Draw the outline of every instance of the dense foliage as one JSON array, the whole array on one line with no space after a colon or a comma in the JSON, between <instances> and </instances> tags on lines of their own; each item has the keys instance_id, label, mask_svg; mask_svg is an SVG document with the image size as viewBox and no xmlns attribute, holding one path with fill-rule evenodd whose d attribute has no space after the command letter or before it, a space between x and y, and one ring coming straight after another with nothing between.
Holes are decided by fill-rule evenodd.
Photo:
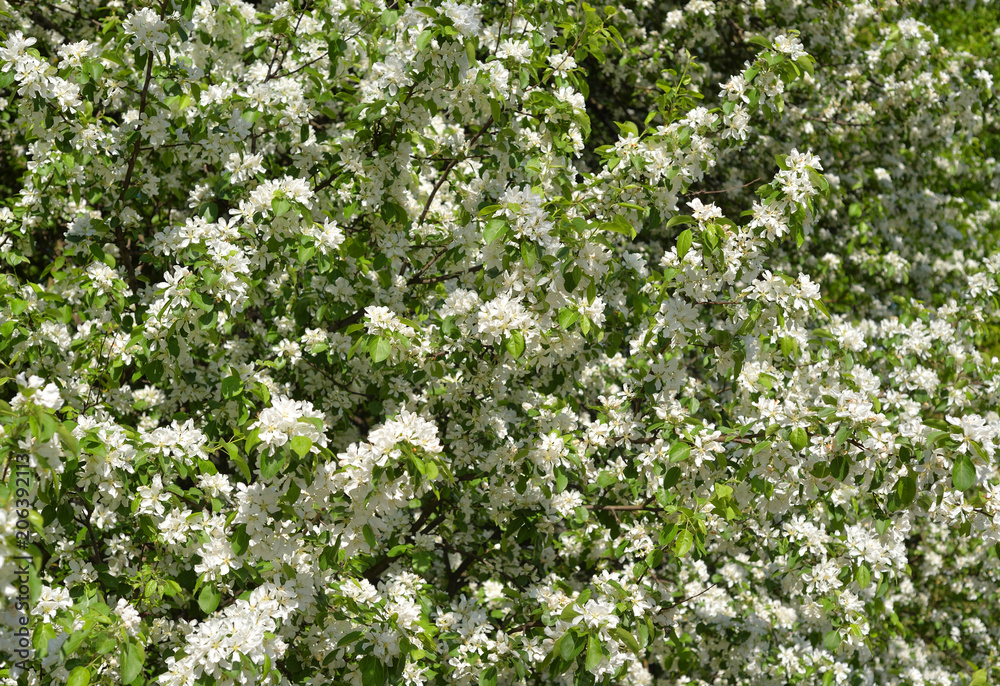
<instances>
[{"instance_id":1,"label":"dense foliage","mask_svg":"<svg viewBox=\"0 0 1000 686\"><path fill-rule=\"evenodd\" d=\"M160 0L157 4L56 0L0 3L0 452L7 486L1 488L4 684L193 686L375 684L983 684L1000 677L1000 300L1000 122L994 81L1000 77L1000 19L995 2L790 0L588 3L535 0L292 0Z\"/></svg>"}]
</instances>

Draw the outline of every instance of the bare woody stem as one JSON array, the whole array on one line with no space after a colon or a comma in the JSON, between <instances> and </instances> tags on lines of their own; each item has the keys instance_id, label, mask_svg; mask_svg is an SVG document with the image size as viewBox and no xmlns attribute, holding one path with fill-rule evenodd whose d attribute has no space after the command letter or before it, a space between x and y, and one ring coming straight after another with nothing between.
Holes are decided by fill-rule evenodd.
<instances>
[{"instance_id":1,"label":"bare woody stem","mask_svg":"<svg viewBox=\"0 0 1000 686\"><path fill-rule=\"evenodd\" d=\"M416 223L421 225L424 221L436 194L447 178L450 172L457 164L460 159L453 159L442 172L441 176L433 188L427 200L419 218ZM491 115L475 135L469 140L468 145L470 148L486 131L493 123L493 118Z\"/></svg>"},{"instance_id":2,"label":"bare woody stem","mask_svg":"<svg viewBox=\"0 0 1000 686\"><path fill-rule=\"evenodd\" d=\"M147 58L145 68L144 83L141 91L136 132L136 137L117 204L119 207L123 207L128 192L131 186L136 163L141 148L142 138L141 134L142 124L142 117L145 110L151 78L152 68L155 54L147 48L146 52ZM122 225L120 223L115 229L115 241L124 264L129 285L134 295L138 290L138 282L130 248ZM164 17L170 0L164 0L160 9L160 19Z\"/></svg>"}]
</instances>

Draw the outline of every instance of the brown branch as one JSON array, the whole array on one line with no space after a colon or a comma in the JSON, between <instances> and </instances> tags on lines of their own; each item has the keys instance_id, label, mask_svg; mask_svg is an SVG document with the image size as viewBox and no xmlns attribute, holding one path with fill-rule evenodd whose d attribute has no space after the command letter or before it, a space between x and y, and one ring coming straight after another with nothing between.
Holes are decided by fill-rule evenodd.
<instances>
[{"instance_id":1,"label":"brown branch","mask_svg":"<svg viewBox=\"0 0 1000 686\"><path fill-rule=\"evenodd\" d=\"M439 179L432 190L428 198L417 222L419 224L423 223L430 208L432 202L436 194L447 178L451 170L458 164L458 160L456 159L450 162L443 171ZM485 123L481 126L479 130L467 144L470 148L493 123L493 118L491 115Z\"/></svg>"},{"instance_id":2,"label":"brown branch","mask_svg":"<svg viewBox=\"0 0 1000 686\"><path fill-rule=\"evenodd\" d=\"M317 185L313 188L313 192L317 193L322 190L331 185L338 176L332 173L326 179Z\"/></svg>"},{"instance_id":3,"label":"brown branch","mask_svg":"<svg viewBox=\"0 0 1000 686\"><path fill-rule=\"evenodd\" d=\"M522 632L530 628L534 628L544 626L540 620L535 620L512 628L508 631L504 632L509 635Z\"/></svg>"},{"instance_id":4,"label":"brown branch","mask_svg":"<svg viewBox=\"0 0 1000 686\"><path fill-rule=\"evenodd\" d=\"M477 265L461 272L447 274L427 279L420 279L416 276L407 281L408 285L425 285L434 284L460 277L466 274L475 273L483 269L483 265Z\"/></svg>"},{"instance_id":5,"label":"brown branch","mask_svg":"<svg viewBox=\"0 0 1000 686\"><path fill-rule=\"evenodd\" d=\"M141 147L142 138L141 134L142 124L142 119L146 106L154 58L154 53L147 49L146 53L147 57L143 86L140 95L140 102L136 130L137 135L128 164L123 185L118 201L119 206L125 203L125 196L130 188L135 166ZM133 294L137 294L138 286L132 255L121 223L115 229L115 241L124 262L129 284ZM163 0L160 10L160 20L164 18L170 0Z\"/></svg>"},{"instance_id":6,"label":"brown branch","mask_svg":"<svg viewBox=\"0 0 1000 686\"><path fill-rule=\"evenodd\" d=\"M706 593L710 590L718 585L718 582L716 582L706 588L702 591L698 593L678 601L661 609L669 610L677 606L694 599Z\"/></svg>"},{"instance_id":7,"label":"brown branch","mask_svg":"<svg viewBox=\"0 0 1000 686\"><path fill-rule=\"evenodd\" d=\"M360 309L353 314L337 321L332 324L331 330L336 331L349 326L360 320L364 315L364 309Z\"/></svg>"},{"instance_id":8,"label":"brown branch","mask_svg":"<svg viewBox=\"0 0 1000 686\"><path fill-rule=\"evenodd\" d=\"M830 120L817 117L807 116L803 115L804 119L817 122L822 123L828 126L832 124L857 128L864 128L865 124L859 123L846 122L841 120Z\"/></svg>"},{"instance_id":9,"label":"brown branch","mask_svg":"<svg viewBox=\"0 0 1000 686\"><path fill-rule=\"evenodd\" d=\"M122 189L118 201L118 205L124 205L125 197L131 185L134 170L141 146L142 117L144 113L150 84L154 55L152 51L146 50L147 59L143 86L140 95L140 103L136 131L137 135L127 167ZM122 225L120 223L115 229L115 241L123 260L132 294L137 294L138 284L131 253ZM160 16L161 20L165 13L169 0L164 0L161 6Z\"/></svg>"},{"instance_id":10,"label":"brown branch","mask_svg":"<svg viewBox=\"0 0 1000 686\"><path fill-rule=\"evenodd\" d=\"M688 195L695 195L716 194L723 193L748 187L762 180L762 177L758 177L751 181L739 186L718 190L704 190L686 193Z\"/></svg>"},{"instance_id":11,"label":"brown branch","mask_svg":"<svg viewBox=\"0 0 1000 686\"><path fill-rule=\"evenodd\" d=\"M330 373L313 362L307 357L303 356L301 359L336 386L349 393L359 396L368 400L375 399L371 395L353 390L333 377Z\"/></svg>"}]
</instances>

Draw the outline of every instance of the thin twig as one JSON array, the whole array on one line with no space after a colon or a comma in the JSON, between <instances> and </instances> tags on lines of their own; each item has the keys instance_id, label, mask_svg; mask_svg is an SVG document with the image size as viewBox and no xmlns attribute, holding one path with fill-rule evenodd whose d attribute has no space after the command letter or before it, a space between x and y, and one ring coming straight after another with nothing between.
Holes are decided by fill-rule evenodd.
<instances>
[{"instance_id":1,"label":"thin twig","mask_svg":"<svg viewBox=\"0 0 1000 686\"><path fill-rule=\"evenodd\" d=\"M762 180L762 177L758 177L751 181L739 186L718 190L705 190L686 193L688 195L702 195L723 193L748 187L749 186Z\"/></svg>"},{"instance_id":2,"label":"thin twig","mask_svg":"<svg viewBox=\"0 0 1000 686\"><path fill-rule=\"evenodd\" d=\"M146 50L147 59L143 86L140 95L140 102L136 130L137 136L127 168L121 192L118 201L118 205L123 205L127 193L130 188L136 162L140 151L142 138L141 134L142 124L142 117L144 113L150 84L154 55L152 51ZM138 284L131 254L122 225L120 223L115 229L115 241L123 260L131 290L135 295L138 291ZM169 0L164 0L161 6L160 19L164 17Z\"/></svg>"},{"instance_id":3,"label":"thin twig","mask_svg":"<svg viewBox=\"0 0 1000 686\"><path fill-rule=\"evenodd\" d=\"M417 223L421 225L424 221L436 194L447 178L451 170L457 165L458 161L454 160L447 165L438 181L435 185L430 194L422 211ZM491 115L469 142L467 145L471 147L493 123L493 118Z\"/></svg>"}]
</instances>

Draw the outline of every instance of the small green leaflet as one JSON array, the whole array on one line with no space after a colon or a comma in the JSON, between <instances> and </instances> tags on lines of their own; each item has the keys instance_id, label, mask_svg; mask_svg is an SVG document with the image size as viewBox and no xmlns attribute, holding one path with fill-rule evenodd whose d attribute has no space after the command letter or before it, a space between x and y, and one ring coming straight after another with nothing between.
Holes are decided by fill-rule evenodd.
<instances>
[{"instance_id":1,"label":"small green leaflet","mask_svg":"<svg viewBox=\"0 0 1000 686\"><path fill-rule=\"evenodd\" d=\"M89 684L91 675L89 669L83 666L77 666L71 671L67 682L67 686L86 686Z\"/></svg>"},{"instance_id":2,"label":"small green leaflet","mask_svg":"<svg viewBox=\"0 0 1000 686\"><path fill-rule=\"evenodd\" d=\"M364 538L370 549L374 550L377 546L377 541L373 531L369 525L365 524L363 528L363 534Z\"/></svg>"},{"instance_id":3,"label":"small green leaflet","mask_svg":"<svg viewBox=\"0 0 1000 686\"><path fill-rule=\"evenodd\" d=\"M487 225L484 230L483 236L487 244L491 244L505 234L508 228L508 224L504 220L498 219L492 219Z\"/></svg>"},{"instance_id":4,"label":"small green leaflet","mask_svg":"<svg viewBox=\"0 0 1000 686\"><path fill-rule=\"evenodd\" d=\"M792 446L796 451L802 451L808 444L808 436L805 430L801 427L797 427L790 432L789 439Z\"/></svg>"},{"instance_id":5,"label":"small green leaflet","mask_svg":"<svg viewBox=\"0 0 1000 686\"><path fill-rule=\"evenodd\" d=\"M673 463L685 461L690 456L691 446L683 442L679 442L672 445L668 454L670 463Z\"/></svg>"},{"instance_id":6,"label":"small green leaflet","mask_svg":"<svg viewBox=\"0 0 1000 686\"><path fill-rule=\"evenodd\" d=\"M621 234L631 240L635 238L637 233L631 224L622 215L616 215L612 221L601 224L601 229Z\"/></svg>"},{"instance_id":7,"label":"small green leaflet","mask_svg":"<svg viewBox=\"0 0 1000 686\"><path fill-rule=\"evenodd\" d=\"M274 478L281 470L284 466L287 459L287 452L280 450L272 454L264 453L260 454L260 467L261 477L266 480Z\"/></svg>"},{"instance_id":8,"label":"small green leaflet","mask_svg":"<svg viewBox=\"0 0 1000 686\"><path fill-rule=\"evenodd\" d=\"M972 487L976 482L976 468L967 454L962 454L955 460L952 473L953 485L957 490L964 491Z\"/></svg>"},{"instance_id":9,"label":"small green leaflet","mask_svg":"<svg viewBox=\"0 0 1000 686\"><path fill-rule=\"evenodd\" d=\"M429 44L433 36L431 29L425 29L418 37L416 43L418 51L423 51Z\"/></svg>"},{"instance_id":10,"label":"small green leaflet","mask_svg":"<svg viewBox=\"0 0 1000 686\"><path fill-rule=\"evenodd\" d=\"M575 637L573 631L568 631L559 642L559 651L560 655L564 660L568 661L572 660L575 654Z\"/></svg>"},{"instance_id":11,"label":"small green leaflet","mask_svg":"<svg viewBox=\"0 0 1000 686\"><path fill-rule=\"evenodd\" d=\"M638 655L640 651L640 647L637 640L635 638L629 631L619 626L614 628L611 632L616 638L627 646L631 652Z\"/></svg>"},{"instance_id":12,"label":"small green leaflet","mask_svg":"<svg viewBox=\"0 0 1000 686\"><path fill-rule=\"evenodd\" d=\"M143 647L132 640L126 640L123 646L120 658L121 682L127 686L136 680L141 674L144 664L146 655Z\"/></svg>"},{"instance_id":13,"label":"small green leaflet","mask_svg":"<svg viewBox=\"0 0 1000 686\"><path fill-rule=\"evenodd\" d=\"M902 505L905 506L913 502L916 495L916 479L914 475L909 475L900 479L896 485L896 491Z\"/></svg>"},{"instance_id":14,"label":"small green leaflet","mask_svg":"<svg viewBox=\"0 0 1000 686\"><path fill-rule=\"evenodd\" d=\"M588 637L587 651L585 661L585 668L591 672L600 664L603 659L602 647L598 638L593 634Z\"/></svg>"},{"instance_id":15,"label":"small green leaflet","mask_svg":"<svg viewBox=\"0 0 1000 686\"><path fill-rule=\"evenodd\" d=\"M312 447L312 440L305 436L298 435L291 438L290 445L293 451L301 457L305 457L310 451Z\"/></svg>"},{"instance_id":16,"label":"small green leaflet","mask_svg":"<svg viewBox=\"0 0 1000 686\"><path fill-rule=\"evenodd\" d=\"M506 348L514 358L520 358L525 349L525 343L523 335L520 331L514 331L506 341Z\"/></svg>"},{"instance_id":17,"label":"small green leaflet","mask_svg":"<svg viewBox=\"0 0 1000 686\"><path fill-rule=\"evenodd\" d=\"M678 261L683 260L684 256L687 254L691 247L693 239L692 233L690 229L687 229L681 233L677 240L677 251Z\"/></svg>"},{"instance_id":18,"label":"small green leaflet","mask_svg":"<svg viewBox=\"0 0 1000 686\"><path fill-rule=\"evenodd\" d=\"M569 329L579 318L579 313L573 309L568 307L565 307L560 309L558 317L560 326L565 329Z\"/></svg>"},{"instance_id":19,"label":"small green leaflet","mask_svg":"<svg viewBox=\"0 0 1000 686\"><path fill-rule=\"evenodd\" d=\"M496 686L497 682L497 669L495 666L491 665L480 673L479 682L480 686Z\"/></svg>"},{"instance_id":20,"label":"small green leaflet","mask_svg":"<svg viewBox=\"0 0 1000 686\"><path fill-rule=\"evenodd\" d=\"M389 341L382 336L375 336L369 344L369 351L372 363L376 364L385 360L389 355L391 348Z\"/></svg>"},{"instance_id":21,"label":"small green leaflet","mask_svg":"<svg viewBox=\"0 0 1000 686\"><path fill-rule=\"evenodd\" d=\"M370 654L361 659L361 668L362 682L363 686L383 686L387 683L384 665L375 657Z\"/></svg>"},{"instance_id":22,"label":"small green leaflet","mask_svg":"<svg viewBox=\"0 0 1000 686\"><path fill-rule=\"evenodd\" d=\"M206 583L202 588L199 594L198 599L199 608L206 614L210 614L217 609L221 599L221 594L217 588L211 583Z\"/></svg>"},{"instance_id":23,"label":"small green leaflet","mask_svg":"<svg viewBox=\"0 0 1000 686\"><path fill-rule=\"evenodd\" d=\"M858 566L855 577L860 588L864 589L870 584L871 578L871 573L868 567L863 562Z\"/></svg>"},{"instance_id":24,"label":"small green leaflet","mask_svg":"<svg viewBox=\"0 0 1000 686\"><path fill-rule=\"evenodd\" d=\"M223 379L221 386L222 394L223 398L231 398L240 394L243 388L242 381L239 376L230 376Z\"/></svg>"},{"instance_id":25,"label":"small green leaflet","mask_svg":"<svg viewBox=\"0 0 1000 686\"><path fill-rule=\"evenodd\" d=\"M675 557L682 557L692 549L694 541L693 535L690 531L685 529L678 534L675 545Z\"/></svg>"},{"instance_id":26,"label":"small green leaflet","mask_svg":"<svg viewBox=\"0 0 1000 686\"><path fill-rule=\"evenodd\" d=\"M526 266L530 269L535 263L537 259L537 250L533 244L527 241L526 241L521 244L521 254Z\"/></svg>"},{"instance_id":27,"label":"small green leaflet","mask_svg":"<svg viewBox=\"0 0 1000 686\"><path fill-rule=\"evenodd\" d=\"M280 217L286 213L291 209L291 204L286 200L282 198L274 198L271 202L272 209L276 217Z\"/></svg>"}]
</instances>

